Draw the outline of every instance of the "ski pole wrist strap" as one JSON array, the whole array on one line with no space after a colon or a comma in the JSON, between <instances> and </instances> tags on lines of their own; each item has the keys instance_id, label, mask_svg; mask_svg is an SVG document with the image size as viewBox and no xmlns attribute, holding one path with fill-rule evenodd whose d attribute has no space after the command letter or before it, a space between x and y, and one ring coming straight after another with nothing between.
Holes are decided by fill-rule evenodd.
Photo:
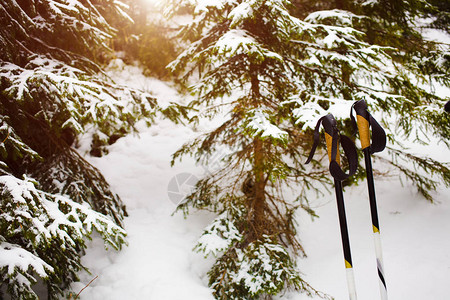
<instances>
[{"instance_id":1,"label":"ski pole wrist strap","mask_svg":"<svg viewBox=\"0 0 450 300\"><path fill-rule=\"evenodd\" d=\"M306 164L310 162L320 141L320 135L319 133L320 125L323 125L325 132L325 138L326 136L328 154L330 162L329 166L329 170L331 174L336 180L341 181L346 179L355 173L358 165L356 148L352 140L346 136L339 134L337 127L337 122L331 114L325 116L320 118L317 123L314 132L314 143L312 149L306 162ZM339 141L342 146L349 165L349 173L345 173L340 166L339 149Z\"/></svg>"},{"instance_id":2,"label":"ski pole wrist strap","mask_svg":"<svg viewBox=\"0 0 450 300\"><path fill-rule=\"evenodd\" d=\"M359 132L361 143L362 149L369 148L371 154L383 151L386 145L386 135L384 130L379 124L372 116L368 110L366 102L363 100L361 100L356 102L352 105L350 115L353 126L356 130L357 127ZM371 142L369 128L372 127L372 140ZM353 111L355 109L357 121L353 115Z\"/></svg>"}]
</instances>

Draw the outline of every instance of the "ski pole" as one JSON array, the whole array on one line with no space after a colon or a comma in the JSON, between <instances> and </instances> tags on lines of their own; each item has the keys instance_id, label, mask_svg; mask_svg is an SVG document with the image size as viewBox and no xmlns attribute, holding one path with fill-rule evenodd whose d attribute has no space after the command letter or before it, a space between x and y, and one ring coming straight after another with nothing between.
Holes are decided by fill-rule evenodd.
<instances>
[{"instance_id":1,"label":"ski pole","mask_svg":"<svg viewBox=\"0 0 450 300\"><path fill-rule=\"evenodd\" d=\"M360 136L361 144L365 159L366 173L370 206L374 237L376 256L378 274L379 280L381 299L383 300L387 300L387 290L384 273L384 266L381 247L380 227L378 217L373 174L371 156L371 154L382 151L385 147L386 143L386 136L384 131L382 128L370 114L367 109L367 104L363 99L354 103L352 106L356 113L358 131ZM369 127L372 127L372 145L371 143ZM354 124L356 123L351 110L351 118Z\"/></svg>"},{"instance_id":2,"label":"ski pole","mask_svg":"<svg viewBox=\"0 0 450 300\"><path fill-rule=\"evenodd\" d=\"M352 141L347 137L338 133L337 126L337 122L331 114L329 114L321 118L320 118L316 126L314 134L314 144L310 154L306 163L310 162L319 143L320 138L319 135L320 124L322 123L325 130L325 136L327 147L328 155L330 163L329 168L330 172L334 179L335 190L336 196L339 220L342 244L343 248L349 296L350 300L357 300L356 290L350 246L345 210L344 200L342 186L342 181L355 173L357 166L357 156L356 149ZM349 163L349 174L344 173L340 167L339 142L340 142Z\"/></svg>"}]
</instances>

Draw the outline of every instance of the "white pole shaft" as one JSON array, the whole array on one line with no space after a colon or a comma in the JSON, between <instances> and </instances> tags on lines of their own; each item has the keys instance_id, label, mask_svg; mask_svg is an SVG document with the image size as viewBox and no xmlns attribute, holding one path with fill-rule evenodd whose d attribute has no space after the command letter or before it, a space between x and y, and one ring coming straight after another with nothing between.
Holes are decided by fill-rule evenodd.
<instances>
[{"instance_id":1,"label":"white pole shaft","mask_svg":"<svg viewBox=\"0 0 450 300\"><path fill-rule=\"evenodd\" d=\"M384 266L382 252L380 232L378 231L373 233L374 238L375 250L376 254L377 266L379 281L381 299L383 300L387 300L388 299L387 294L384 271Z\"/></svg>"},{"instance_id":2,"label":"white pole shaft","mask_svg":"<svg viewBox=\"0 0 450 300\"><path fill-rule=\"evenodd\" d=\"M355 278L354 275L353 268L346 268L346 274L348 287L349 297L350 300L355 300L357 299L356 292Z\"/></svg>"}]
</instances>

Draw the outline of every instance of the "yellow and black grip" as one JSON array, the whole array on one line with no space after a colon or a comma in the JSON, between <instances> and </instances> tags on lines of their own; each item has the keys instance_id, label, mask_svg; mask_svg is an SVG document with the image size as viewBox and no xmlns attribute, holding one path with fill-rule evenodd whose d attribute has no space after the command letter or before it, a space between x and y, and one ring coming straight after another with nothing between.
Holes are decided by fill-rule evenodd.
<instances>
[{"instance_id":1,"label":"yellow and black grip","mask_svg":"<svg viewBox=\"0 0 450 300\"><path fill-rule=\"evenodd\" d=\"M356 128L356 123L359 132L361 144L361 148L363 149L370 148L370 153L374 153L383 151L386 145L386 135L384 130L379 124L371 115L368 110L367 103L363 100L359 100L352 105L350 116L354 127ZM353 115L353 108L356 113L356 121ZM372 129L372 137L371 139L370 126Z\"/></svg>"},{"instance_id":2,"label":"yellow and black grip","mask_svg":"<svg viewBox=\"0 0 450 300\"><path fill-rule=\"evenodd\" d=\"M314 132L314 143L311 151L306 163L310 162L320 141L319 129L321 124L323 125L325 132L325 136L330 164L329 169L332 176L337 180L341 181L346 179L355 173L358 165L356 148L352 140L346 136L339 134L336 121L332 114L329 114L319 119ZM339 144L341 144L349 165L349 173L345 173L340 166Z\"/></svg>"}]
</instances>

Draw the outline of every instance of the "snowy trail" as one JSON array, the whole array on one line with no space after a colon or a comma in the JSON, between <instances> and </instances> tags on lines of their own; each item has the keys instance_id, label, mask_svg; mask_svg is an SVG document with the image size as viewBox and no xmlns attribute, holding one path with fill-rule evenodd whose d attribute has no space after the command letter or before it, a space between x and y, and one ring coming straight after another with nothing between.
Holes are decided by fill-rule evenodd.
<instances>
[{"instance_id":1,"label":"snowy trail","mask_svg":"<svg viewBox=\"0 0 450 300\"><path fill-rule=\"evenodd\" d=\"M179 220L171 220L167 217L159 219L144 210L133 210L126 223L126 227L129 233L128 241L131 244L120 253L110 253L103 250L99 240L94 243L95 249L86 256L85 261L88 265L95 265L92 276L85 276L86 280L98 275L98 279L92 283L92 287L85 290L81 295L81 299L213 299L209 290L202 282L198 274L193 273L191 266L192 262L191 253L193 241L192 236Z\"/></svg>"},{"instance_id":2,"label":"snowy trail","mask_svg":"<svg viewBox=\"0 0 450 300\"><path fill-rule=\"evenodd\" d=\"M180 136L186 137L193 134L191 130L181 127L175 129L169 121L161 121L157 126L142 130L141 136L130 136L119 140L110 150L110 154L102 158L89 158L91 163L99 167L115 191L119 194L127 206L130 215L125 221L129 245L118 253L113 250L107 251L103 249L101 240L95 238L83 261L91 269L92 275L83 274L83 282L73 286L75 291L80 290L91 279L98 275L99 277L79 295L84 299L213 299L206 283L202 283L200 272L204 274L206 269L196 272L192 265L195 259L204 264L202 256L191 252L198 236L212 217L199 213L185 221L182 214L171 216L176 206L169 199L167 193L167 184L172 177L181 172L198 170L194 163L187 160L181 167L170 168L171 155L181 144Z\"/></svg>"}]
</instances>

